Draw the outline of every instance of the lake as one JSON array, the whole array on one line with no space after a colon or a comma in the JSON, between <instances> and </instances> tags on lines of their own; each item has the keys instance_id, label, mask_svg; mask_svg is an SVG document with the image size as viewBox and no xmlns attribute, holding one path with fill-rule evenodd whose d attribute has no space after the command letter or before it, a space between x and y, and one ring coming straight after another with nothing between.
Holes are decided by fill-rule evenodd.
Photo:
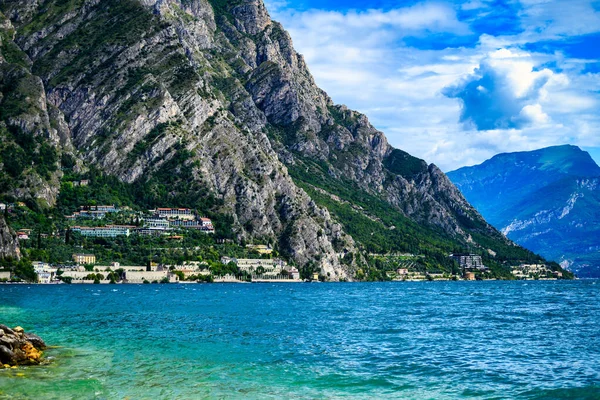
<instances>
[{"instance_id":1,"label":"lake","mask_svg":"<svg viewBox=\"0 0 600 400\"><path fill-rule=\"evenodd\" d=\"M112 285L0 285L0 322L13 327L19 325L43 337L49 345L58 346L46 352L50 365L0 371L0 399L154 399L251 398L335 399L390 398L413 399L600 399L600 283L594 280L575 281L481 282L393 282L379 283Z\"/></svg>"}]
</instances>

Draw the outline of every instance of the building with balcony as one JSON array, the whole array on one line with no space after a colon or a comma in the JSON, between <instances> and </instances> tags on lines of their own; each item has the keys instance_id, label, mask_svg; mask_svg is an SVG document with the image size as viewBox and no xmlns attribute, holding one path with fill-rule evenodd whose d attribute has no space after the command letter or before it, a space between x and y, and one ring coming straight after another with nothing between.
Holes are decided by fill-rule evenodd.
<instances>
[{"instance_id":1,"label":"building with balcony","mask_svg":"<svg viewBox=\"0 0 600 400\"><path fill-rule=\"evenodd\" d=\"M88 264L94 264L96 263L96 259L95 255L91 254L75 253L77 254L73 254L73 261L77 264L83 265Z\"/></svg>"},{"instance_id":2,"label":"building with balcony","mask_svg":"<svg viewBox=\"0 0 600 400\"><path fill-rule=\"evenodd\" d=\"M459 264L461 268L466 269L488 270L488 268L483 264L481 256L473 254L463 254L457 253L459 254L452 254L449 256Z\"/></svg>"},{"instance_id":3,"label":"building with balcony","mask_svg":"<svg viewBox=\"0 0 600 400\"><path fill-rule=\"evenodd\" d=\"M160 218L175 219L179 219L194 220L196 219L196 215L194 211L190 209L186 208L156 208L156 213Z\"/></svg>"},{"instance_id":4,"label":"building with balcony","mask_svg":"<svg viewBox=\"0 0 600 400\"><path fill-rule=\"evenodd\" d=\"M131 231L136 227L134 226L110 225L103 227L86 227L76 226L70 229L75 232L87 237L96 237L113 238L119 236L129 236Z\"/></svg>"}]
</instances>

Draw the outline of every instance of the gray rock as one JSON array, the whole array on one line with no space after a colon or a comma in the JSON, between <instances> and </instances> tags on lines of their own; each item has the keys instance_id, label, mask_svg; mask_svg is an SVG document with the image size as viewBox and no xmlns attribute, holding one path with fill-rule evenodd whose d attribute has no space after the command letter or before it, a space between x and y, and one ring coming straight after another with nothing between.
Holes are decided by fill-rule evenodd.
<instances>
[{"instance_id":1,"label":"gray rock","mask_svg":"<svg viewBox=\"0 0 600 400\"><path fill-rule=\"evenodd\" d=\"M15 354L12 350L5 346L0 344L0 363L3 364L14 365L16 362L17 358Z\"/></svg>"},{"instance_id":2,"label":"gray rock","mask_svg":"<svg viewBox=\"0 0 600 400\"><path fill-rule=\"evenodd\" d=\"M0 329L3 330L6 335L14 335L14 331L12 329L5 325L0 324Z\"/></svg>"},{"instance_id":3,"label":"gray rock","mask_svg":"<svg viewBox=\"0 0 600 400\"><path fill-rule=\"evenodd\" d=\"M5 333L3 336L0 336L0 368L4 365L8 364L9 366L22 365L38 365L42 360L42 350L46 348L44 341L38 336L33 334L24 332L20 327L11 329L1 324Z\"/></svg>"},{"instance_id":4,"label":"gray rock","mask_svg":"<svg viewBox=\"0 0 600 400\"><path fill-rule=\"evenodd\" d=\"M13 258L19 259L21 255L17 238L15 233L7 225L3 215L0 215L0 258L12 257ZM6 326L0 325L0 329L4 330L5 334L13 334L12 330Z\"/></svg>"},{"instance_id":5,"label":"gray rock","mask_svg":"<svg viewBox=\"0 0 600 400\"><path fill-rule=\"evenodd\" d=\"M34 334L30 333L25 333L25 339L31 343L35 348L40 349L44 349L47 347L45 343L42 338Z\"/></svg>"},{"instance_id":6,"label":"gray rock","mask_svg":"<svg viewBox=\"0 0 600 400\"><path fill-rule=\"evenodd\" d=\"M18 339L13 335L5 335L1 337L0 338L0 344L5 346L10 349L14 349L18 344Z\"/></svg>"}]
</instances>

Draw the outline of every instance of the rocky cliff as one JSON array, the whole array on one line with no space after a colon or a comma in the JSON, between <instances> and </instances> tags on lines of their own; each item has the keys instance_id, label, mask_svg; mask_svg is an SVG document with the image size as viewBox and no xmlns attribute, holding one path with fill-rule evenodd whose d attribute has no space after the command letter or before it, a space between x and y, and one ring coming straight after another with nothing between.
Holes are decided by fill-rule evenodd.
<instances>
[{"instance_id":1,"label":"rocky cliff","mask_svg":"<svg viewBox=\"0 0 600 400\"><path fill-rule=\"evenodd\" d=\"M0 258L5 258L9 257L15 259L20 258L20 252L16 235L7 225L5 220L3 216L0 216Z\"/></svg>"},{"instance_id":2,"label":"rocky cliff","mask_svg":"<svg viewBox=\"0 0 600 400\"><path fill-rule=\"evenodd\" d=\"M271 239L279 242L283 252L300 264L315 263L332 279L352 278L368 250L396 251L421 250L439 254L463 246L474 246L492 254L513 245L482 219L438 168L390 146L383 134L374 128L365 116L336 104L316 85L302 56L295 52L290 37L280 24L271 20L262 0L112 0L26 1L0 0L0 9L6 17L4 24L11 33L2 40L24 59L17 71L32 83L31 100L36 102L36 109L18 122L3 117L7 126L31 131L35 119L51 146L69 155L71 144L79 164L96 167L131 184L168 174L170 191L213 195L220 200L219 211L231 215L238 240ZM46 176L46 198L51 205L57 187L52 174ZM378 233L383 237L392 232L391 245L365 244ZM369 235L359 229L356 220L376 223ZM423 247L418 232L425 232L426 243ZM3 61L3 69L15 64ZM31 190L41 185L26 185Z\"/></svg>"},{"instance_id":3,"label":"rocky cliff","mask_svg":"<svg viewBox=\"0 0 600 400\"><path fill-rule=\"evenodd\" d=\"M71 151L69 130L62 113L48 101L42 79L31 72L32 61L14 42L16 31L11 22L0 12L0 154L2 165L0 180L0 192L12 198L30 199L42 206L51 206L55 204L61 175L59 162L61 153Z\"/></svg>"}]
</instances>

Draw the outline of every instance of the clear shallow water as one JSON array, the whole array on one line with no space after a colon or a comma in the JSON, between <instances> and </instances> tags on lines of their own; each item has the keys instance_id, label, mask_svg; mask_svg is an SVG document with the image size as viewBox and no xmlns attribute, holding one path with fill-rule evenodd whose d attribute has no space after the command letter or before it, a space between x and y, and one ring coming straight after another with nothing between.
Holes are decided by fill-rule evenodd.
<instances>
[{"instance_id":1,"label":"clear shallow water","mask_svg":"<svg viewBox=\"0 0 600 400\"><path fill-rule=\"evenodd\" d=\"M568 282L439 282L417 283L197 285L76 285L46 286L0 285L0 322L23 327L41 335L50 345L61 346L45 353L54 360L49 366L0 370L0 399L98 399L295 398L510 399L600 399L600 281Z\"/></svg>"}]
</instances>

